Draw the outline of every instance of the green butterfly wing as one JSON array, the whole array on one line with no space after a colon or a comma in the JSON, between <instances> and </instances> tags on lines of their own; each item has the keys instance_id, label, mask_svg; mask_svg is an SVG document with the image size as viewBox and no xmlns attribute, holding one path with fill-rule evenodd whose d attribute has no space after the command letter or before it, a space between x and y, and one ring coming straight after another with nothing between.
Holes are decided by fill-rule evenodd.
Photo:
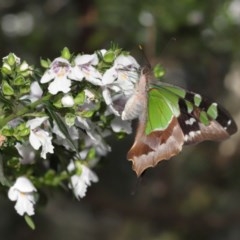
<instances>
[{"instance_id":1,"label":"green butterfly wing","mask_svg":"<svg viewBox=\"0 0 240 240\"><path fill-rule=\"evenodd\" d=\"M178 95L174 94L166 89L164 88L153 88L149 90L148 95L148 104L146 129L146 133L147 135L153 131L156 130L164 130L167 128L171 121L174 116L176 117L179 116L180 112L179 105L178 106L179 99Z\"/></svg>"},{"instance_id":2,"label":"green butterfly wing","mask_svg":"<svg viewBox=\"0 0 240 240\"><path fill-rule=\"evenodd\" d=\"M215 128L223 133L226 132L226 136L234 133L237 131L237 127L234 121L228 112L217 103L201 97L201 95L183 89L172 85L164 84L159 85L153 85L148 92L148 102L147 119L145 131L147 135L154 131L162 131L166 129L172 121L173 117L177 117L180 125L185 135L191 133L197 132L200 134L202 129L206 132L209 125L209 131L212 123L215 122ZM204 135L202 140L217 140L218 131L216 131L216 136L206 137Z\"/></svg>"}]
</instances>

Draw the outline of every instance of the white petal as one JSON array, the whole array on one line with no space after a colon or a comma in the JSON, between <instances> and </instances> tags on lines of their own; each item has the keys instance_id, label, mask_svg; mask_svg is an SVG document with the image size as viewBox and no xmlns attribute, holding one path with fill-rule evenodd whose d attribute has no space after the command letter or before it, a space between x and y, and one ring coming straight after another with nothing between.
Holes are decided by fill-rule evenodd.
<instances>
[{"instance_id":1,"label":"white petal","mask_svg":"<svg viewBox=\"0 0 240 240\"><path fill-rule=\"evenodd\" d=\"M12 201L16 201L18 197L19 191L14 188L16 187L11 187L8 192L8 198Z\"/></svg>"},{"instance_id":2,"label":"white petal","mask_svg":"<svg viewBox=\"0 0 240 240\"><path fill-rule=\"evenodd\" d=\"M35 150L38 150L42 145L41 157L45 159L46 159L46 154L49 153L53 153L54 146L52 144L52 138L53 137L49 136L49 133L41 129L39 129L35 131L31 131L29 138L29 141L32 146Z\"/></svg>"},{"instance_id":3,"label":"white petal","mask_svg":"<svg viewBox=\"0 0 240 240\"><path fill-rule=\"evenodd\" d=\"M27 195L21 194L17 201L15 205L15 208L18 214L22 216L26 213L28 214L26 215L32 216L30 215L34 215L34 209L33 205L34 203L30 201L27 197Z\"/></svg>"},{"instance_id":4,"label":"white petal","mask_svg":"<svg viewBox=\"0 0 240 240\"><path fill-rule=\"evenodd\" d=\"M35 191L36 191L36 189L32 183L29 179L23 176L22 177L18 177L15 183L12 187L14 187L16 189L21 192L28 193Z\"/></svg>"},{"instance_id":5,"label":"white petal","mask_svg":"<svg viewBox=\"0 0 240 240\"><path fill-rule=\"evenodd\" d=\"M110 111L115 115L118 116L122 115L118 112L120 111L116 111L118 110L111 104L109 106Z\"/></svg>"},{"instance_id":6,"label":"white petal","mask_svg":"<svg viewBox=\"0 0 240 240\"><path fill-rule=\"evenodd\" d=\"M71 183L69 184L69 188L72 188L75 196L76 196L77 199L82 198L86 195L87 187L91 185L91 182L97 182L98 180L98 178L96 174L90 169L84 165L82 165L82 170L81 175L73 175L71 178ZM71 162L68 166L68 170L71 171L75 169L75 166L73 162Z\"/></svg>"},{"instance_id":7,"label":"white petal","mask_svg":"<svg viewBox=\"0 0 240 240\"><path fill-rule=\"evenodd\" d=\"M86 68L84 68L82 69L85 79L94 85L101 86L102 84L102 76L99 71L95 68L91 66L90 66Z\"/></svg>"},{"instance_id":8,"label":"white petal","mask_svg":"<svg viewBox=\"0 0 240 240\"><path fill-rule=\"evenodd\" d=\"M137 62L132 56L128 55L128 56L121 55L119 56L115 59L114 66L116 66L118 69L123 67L130 66L134 68L139 68L139 64Z\"/></svg>"},{"instance_id":9,"label":"white petal","mask_svg":"<svg viewBox=\"0 0 240 240\"><path fill-rule=\"evenodd\" d=\"M49 85L48 89L50 93L54 95L58 93L59 92L68 93L71 89L70 90L71 82L71 81L64 76L60 77L56 77Z\"/></svg>"},{"instance_id":10,"label":"white petal","mask_svg":"<svg viewBox=\"0 0 240 240\"><path fill-rule=\"evenodd\" d=\"M37 117L28 121L26 125L29 127L31 128L29 129L34 129L38 127L44 123L42 122L44 122L49 118L46 116L44 117Z\"/></svg>"},{"instance_id":11,"label":"white petal","mask_svg":"<svg viewBox=\"0 0 240 240\"><path fill-rule=\"evenodd\" d=\"M62 57L58 57L54 59L51 64L50 67L51 68L57 65L61 65L61 63L65 64L66 66L70 66L70 64L68 60Z\"/></svg>"},{"instance_id":12,"label":"white petal","mask_svg":"<svg viewBox=\"0 0 240 240\"><path fill-rule=\"evenodd\" d=\"M106 49L101 49L100 52L103 57L107 51Z\"/></svg>"},{"instance_id":13,"label":"white petal","mask_svg":"<svg viewBox=\"0 0 240 240\"><path fill-rule=\"evenodd\" d=\"M112 104L112 100L110 92L108 89L109 88L103 88L102 93L105 103L108 105Z\"/></svg>"},{"instance_id":14,"label":"white petal","mask_svg":"<svg viewBox=\"0 0 240 240\"><path fill-rule=\"evenodd\" d=\"M36 98L37 99L38 99L42 96L43 92L38 82L36 81L35 81L31 84L30 89L31 92L30 93L31 96Z\"/></svg>"},{"instance_id":15,"label":"white petal","mask_svg":"<svg viewBox=\"0 0 240 240\"><path fill-rule=\"evenodd\" d=\"M84 129L87 130L91 129L90 128L89 122L88 119L80 117L81 116L77 116L77 126L79 126Z\"/></svg>"},{"instance_id":16,"label":"white petal","mask_svg":"<svg viewBox=\"0 0 240 240\"><path fill-rule=\"evenodd\" d=\"M98 182L99 180L97 175L89 168L84 165L82 165L82 173L84 180L85 181L87 185L91 185L91 182Z\"/></svg>"},{"instance_id":17,"label":"white petal","mask_svg":"<svg viewBox=\"0 0 240 240\"><path fill-rule=\"evenodd\" d=\"M87 184L82 181L81 177L75 175L71 177L71 184L69 185L70 189L72 186L74 194L77 199L80 200L78 199L82 198L86 196L87 186Z\"/></svg>"},{"instance_id":18,"label":"white petal","mask_svg":"<svg viewBox=\"0 0 240 240\"><path fill-rule=\"evenodd\" d=\"M36 150L38 150L40 148L41 144L41 143L38 137L35 132L31 131L29 137L29 141L32 147Z\"/></svg>"},{"instance_id":19,"label":"white petal","mask_svg":"<svg viewBox=\"0 0 240 240\"><path fill-rule=\"evenodd\" d=\"M29 143L30 142L27 142L22 144L18 143L15 146L19 153L19 154L22 158L20 159L20 163L23 164L30 164L34 162L35 156L35 152Z\"/></svg>"},{"instance_id":20,"label":"white petal","mask_svg":"<svg viewBox=\"0 0 240 240\"><path fill-rule=\"evenodd\" d=\"M46 136L41 140L44 140L40 143L42 143L42 148L41 157L45 159L46 159L46 154L49 153L54 153L53 148L54 150L54 146L52 144L52 137L51 137L47 135L48 136Z\"/></svg>"},{"instance_id":21,"label":"white petal","mask_svg":"<svg viewBox=\"0 0 240 240\"><path fill-rule=\"evenodd\" d=\"M111 68L107 70L104 74L102 78L102 85L105 86L105 85L113 83L117 78L117 72L115 67L111 67Z\"/></svg>"},{"instance_id":22,"label":"white petal","mask_svg":"<svg viewBox=\"0 0 240 240\"><path fill-rule=\"evenodd\" d=\"M56 75L51 69L49 70L47 70L42 77L40 81L42 83L46 83L52 80Z\"/></svg>"},{"instance_id":23,"label":"white petal","mask_svg":"<svg viewBox=\"0 0 240 240\"><path fill-rule=\"evenodd\" d=\"M77 66L74 66L69 74L68 73L68 78L73 79L71 80L76 80L80 81L83 80L84 76L82 71L80 67L76 65Z\"/></svg>"},{"instance_id":24,"label":"white petal","mask_svg":"<svg viewBox=\"0 0 240 240\"><path fill-rule=\"evenodd\" d=\"M72 171L75 169L75 165L73 161L72 161L68 164L67 169L67 170L71 172Z\"/></svg>"},{"instance_id":25,"label":"white petal","mask_svg":"<svg viewBox=\"0 0 240 240\"><path fill-rule=\"evenodd\" d=\"M78 55L75 59L75 64L78 65L87 65L85 64L97 65L98 63L98 59L96 54L88 55L90 54L86 54L84 55Z\"/></svg>"},{"instance_id":26,"label":"white petal","mask_svg":"<svg viewBox=\"0 0 240 240\"><path fill-rule=\"evenodd\" d=\"M125 133L130 134L132 132L131 123L130 121L124 121L120 118L114 118L111 122L111 126L114 132L127 132Z\"/></svg>"}]
</instances>

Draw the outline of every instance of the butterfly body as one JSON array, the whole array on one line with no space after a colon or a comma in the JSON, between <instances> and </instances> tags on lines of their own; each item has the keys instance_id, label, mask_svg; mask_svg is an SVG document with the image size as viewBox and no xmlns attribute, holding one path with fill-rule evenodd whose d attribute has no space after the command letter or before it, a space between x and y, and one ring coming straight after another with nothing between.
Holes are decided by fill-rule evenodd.
<instances>
[{"instance_id":1,"label":"butterfly body","mask_svg":"<svg viewBox=\"0 0 240 240\"><path fill-rule=\"evenodd\" d=\"M237 127L234 121L224 108L215 103L203 98L198 94L190 92L178 87L166 84L154 85L150 84L148 75L142 71L139 81L136 87L135 94L127 101L122 115L123 119L128 120L139 117L139 123L134 143L128 153L127 158L133 162L133 169L138 176L142 174L144 170L150 167L154 167L160 161L169 159L177 154L181 151L184 144L192 144L207 140L218 141L224 140L237 131Z\"/></svg>"}]
</instances>

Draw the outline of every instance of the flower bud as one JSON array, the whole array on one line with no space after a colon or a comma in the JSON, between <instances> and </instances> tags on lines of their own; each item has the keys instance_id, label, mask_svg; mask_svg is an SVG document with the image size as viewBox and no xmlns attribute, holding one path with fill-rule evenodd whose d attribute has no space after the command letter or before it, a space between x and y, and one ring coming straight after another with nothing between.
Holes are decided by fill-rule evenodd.
<instances>
[{"instance_id":1,"label":"flower bud","mask_svg":"<svg viewBox=\"0 0 240 240\"><path fill-rule=\"evenodd\" d=\"M69 95L65 95L61 100L62 105L65 107L72 107L74 105L74 101L73 97Z\"/></svg>"},{"instance_id":2,"label":"flower bud","mask_svg":"<svg viewBox=\"0 0 240 240\"><path fill-rule=\"evenodd\" d=\"M66 59L69 60L71 56L71 54L68 48L66 47L65 46L61 53L61 56Z\"/></svg>"}]
</instances>

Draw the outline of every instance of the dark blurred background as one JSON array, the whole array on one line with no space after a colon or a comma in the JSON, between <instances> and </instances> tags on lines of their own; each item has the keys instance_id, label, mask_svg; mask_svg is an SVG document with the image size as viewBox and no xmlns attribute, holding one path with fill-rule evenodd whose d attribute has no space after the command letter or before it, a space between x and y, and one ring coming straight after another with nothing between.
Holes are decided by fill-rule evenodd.
<instances>
[{"instance_id":1,"label":"dark blurred background","mask_svg":"<svg viewBox=\"0 0 240 240\"><path fill-rule=\"evenodd\" d=\"M112 40L125 50L129 50L141 64L147 63L137 45L142 45L149 60L152 64L160 63L167 69L166 80L200 93L216 100L227 108L239 125L240 117L240 0L211 0L207 1L189 0L94 0L0 0L0 57L6 56L10 51L38 67L40 57L52 59L60 55L60 50L65 46L69 47L70 51L90 53L103 48L108 48ZM131 164L126 159L126 154L134 138L133 135L123 140L110 139L113 152L104 160L96 170L101 182L90 187L86 197L79 202L75 200L71 192L55 191L48 190L49 201L46 206L38 210L34 220L37 226L35 232L29 229L22 218L16 214L12 203L6 198L0 196L0 239L7 240L49 239L118 240L204 240L240 240L240 134L236 134L230 139L222 143L205 142L195 146L185 147L181 154L168 161L163 162L153 169L149 169L139 180L131 169Z\"/></svg>"}]
</instances>

